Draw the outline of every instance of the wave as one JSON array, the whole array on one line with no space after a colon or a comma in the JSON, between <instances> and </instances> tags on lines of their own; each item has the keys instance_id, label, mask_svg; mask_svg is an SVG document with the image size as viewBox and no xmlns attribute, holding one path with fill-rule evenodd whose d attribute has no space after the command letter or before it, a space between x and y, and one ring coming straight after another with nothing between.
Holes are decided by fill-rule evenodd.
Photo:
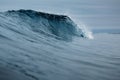
<instances>
[{"instance_id":1,"label":"wave","mask_svg":"<svg viewBox=\"0 0 120 80\"><path fill-rule=\"evenodd\" d=\"M85 39L81 39L81 37L84 38L90 37L92 38L90 31L86 29L86 27L82 25L78 25L77 21L73 21L73 20L74 19L64 15L60 15L50 14L42 12L38 12L31 10L13 10L11 11L1 12L0 15L0 80L54 80L120 80L120 69L119 64L120 66L119 49L119 44L113 44L115 43L119 43L120 39L120 35L108 34L95 34L96 39L94 40ZM65 40L72 40L70 39L74 38L73 40L68 42L64 41ZM74 37L77 36L79 37ZM18 79L13 79L16 78Z\"/></svg>"},{"instance_id":2,"label":"wave","mask_svg":"<svg viewBox=\"0 0 120 80\"><path fill-rule=\"evenodd\" d=\"M1 20L0 25L3 29L3 27L7 27L8 29L20 34L24 34L23 35L30 33L30 34L33 33L41 34L46 36L53 37L57 39L66 40L71 40L73 36L77 36L82 37L89 38L88 34L85 33L88 32L83 29L79 28L77 24L74 22L73 22L71 18L65 15L59 15L46 13L42 12L38 12L33 10L26 10L20 9L22 10L12 10L0 13L0 18Z\"/></svg>"}]
</instances>

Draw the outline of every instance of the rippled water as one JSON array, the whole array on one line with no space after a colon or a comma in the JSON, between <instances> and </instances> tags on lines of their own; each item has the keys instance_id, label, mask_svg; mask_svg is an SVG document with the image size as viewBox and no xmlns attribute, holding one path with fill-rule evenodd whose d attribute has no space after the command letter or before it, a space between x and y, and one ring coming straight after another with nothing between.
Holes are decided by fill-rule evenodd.
<instances>
[{"instance_id":1,"label":"rippled water","mask_svg":"<svg viewBox=\"0 0 120 80\"><path fill-rule=\"evenodd\" d=\"M117 34L97 33L99 34L94 34L95 39L91 40L88 39L78 38L77 37L71 42L62 41L50 38L51 39L48 39L44 38L43 40L35 42L27 41L26 42L20 41L14 41L6 39L1 36L0 37L0 65L2 65L6 66L12 70L15 70L26 76L31 78L33 80L120 80L120 42L119 44L120 39L120 35L118 34Z\"/></svg>"},{"instance_id":2,"label":"rippled water","mask_svg":"<svg viewBox=\"0 0 120 80\"><path fill-rule=\"evenodd\" d=\"M2 13L0 13L0 80L120 80L120 34L119 30L111 29L112 30L107 30L103 28L102 30L95 30L93 31L93 35L92 37L92 32L87 31L82 29L81 28L79 32L77 32L76 27L78 27L69 17L65 16L51 14L45 13L40 13L35 11L29 10L21 10L17 11L10 11ZM91 39L87 39L85 36L91 37ZM80 36L78 35L76 34L80 34ZM63 39L59 39L59 38L59 37Z\"/></svg>"}]
</instances>

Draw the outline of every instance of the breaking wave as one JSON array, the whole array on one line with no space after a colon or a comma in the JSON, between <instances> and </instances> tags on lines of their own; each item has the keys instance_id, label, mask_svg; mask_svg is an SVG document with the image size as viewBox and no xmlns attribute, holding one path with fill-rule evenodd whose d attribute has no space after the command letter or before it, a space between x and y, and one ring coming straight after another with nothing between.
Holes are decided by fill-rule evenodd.
<instances>
[{"instance_id":1,"label":"breaking wave","mask_svg":"<svg viewBox=\"0 0 120 80\"><path fill-rule=\"evenodd\" d=\"M48 14L48 13L34 11L32 10L26 10L20 9L22 10L13 10L5 12L0 13L0 20L1 18L0 26L5 28L5 27L8 28L9 32L11 31L15 31L11 33L16 33L20 34L25 35L27 34L29 37L29 33L32 34L32 33L39 34L46 36L52 37L63 40L71 40L73 36L76 36L88 38L92 38L92 34L87 31L86 30L79 27L78 26L76 23L71 20L72 19L65 15ZM9 35L10 37L10 34Z\"/></svg>"},{"instance_id":2,"label":"breaking wave","mask_svg":"<svg viewBox=\"0 0 120 80\"><path fill-rule=\"evenodd\" d=\"M120 80L120 53L119 55L120 49L120 44L116 44L114 43L119 43L120 39L120 35L118 34L95 34L96 39L92 40L88 40L93 39L92 32L87 29L85 25L82 25L78 24L79 22L72 20L75 19L64 15L49 14L47 13L34 11L32 10L10 10L12 11L1 12L0 15L0 80ZM89 38L90 39L83 39L85 38Z\"/></svg>"}]
</instances>

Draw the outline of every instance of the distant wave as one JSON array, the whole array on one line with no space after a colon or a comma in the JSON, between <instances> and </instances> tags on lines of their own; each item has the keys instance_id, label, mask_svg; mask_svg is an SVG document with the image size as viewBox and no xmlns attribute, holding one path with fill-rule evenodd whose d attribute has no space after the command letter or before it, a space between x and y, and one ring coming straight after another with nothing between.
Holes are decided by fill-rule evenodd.
<instances>
[{"instance_id":1,"label":"distant wave","mask_svg":"<svg viewBox=\"0 0 120 80\"><path fill-rule=\"evenodd\" d=\"M93 29L94 34L98 33L102 33L113 34L120 34L120 29L119 28L117 29L112 29L106 28L108 29Z\"/></svg>"},{"instance_id":2,"label":"distant wave","mask_svg":"<svg viewBox=\"0 0 120 80\"><path fill-rule=\"evenodd\" d=\"M88 32L78 27L78 25L71 20L68 16L62 15L51 14L42 12L39 12L31 10L26 10L20 9L22 10L13 10L0 13L0 20L1 18L0 26L5 27L9 28L8 29L18 33L23 34L25 35L28 31L29 34L29 32L33 33L42 34L46 35L50 37L54 37L58 39L65 40L71 40L73 36L76 36L89 38L89 34L85 34ZM17 27L13 27L14 26L18 26ZM11 27L9 26L13 26Z\"/></svg>"}]
</instances>

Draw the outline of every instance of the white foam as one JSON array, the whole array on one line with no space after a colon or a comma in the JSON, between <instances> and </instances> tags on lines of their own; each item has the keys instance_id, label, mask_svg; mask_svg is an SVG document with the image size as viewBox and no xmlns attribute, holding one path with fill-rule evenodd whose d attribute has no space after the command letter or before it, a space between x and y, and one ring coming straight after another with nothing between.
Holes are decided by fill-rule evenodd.
<instances>
[{"instance_id":1,"label":"white foam","mask_svg":"<svg viewBox=\"0 0 120 80\"><path fill-rule=\"evenodd\" d=\"M85 37L90 39L94 39L92 31L89 30L86 26L82 24L81 26L80 24L80 28L81 28L83 32Z\"/></svg>"},{"instance_id":2,"label":"white foam","mask_svg":"<svg viewBox=\"0 0 120 80\"><path fill-rule=\"evenodd\" d=\"M76 24L78 29L79 30L77 31L82 30L82 32L86 38L90 39L94 39L94 37L92 31L84 24L78 19L75 17L73 17L75 16L71 14L67 12L67 13L64 14L68 15Z\"/></svg>"}]
</instances>

